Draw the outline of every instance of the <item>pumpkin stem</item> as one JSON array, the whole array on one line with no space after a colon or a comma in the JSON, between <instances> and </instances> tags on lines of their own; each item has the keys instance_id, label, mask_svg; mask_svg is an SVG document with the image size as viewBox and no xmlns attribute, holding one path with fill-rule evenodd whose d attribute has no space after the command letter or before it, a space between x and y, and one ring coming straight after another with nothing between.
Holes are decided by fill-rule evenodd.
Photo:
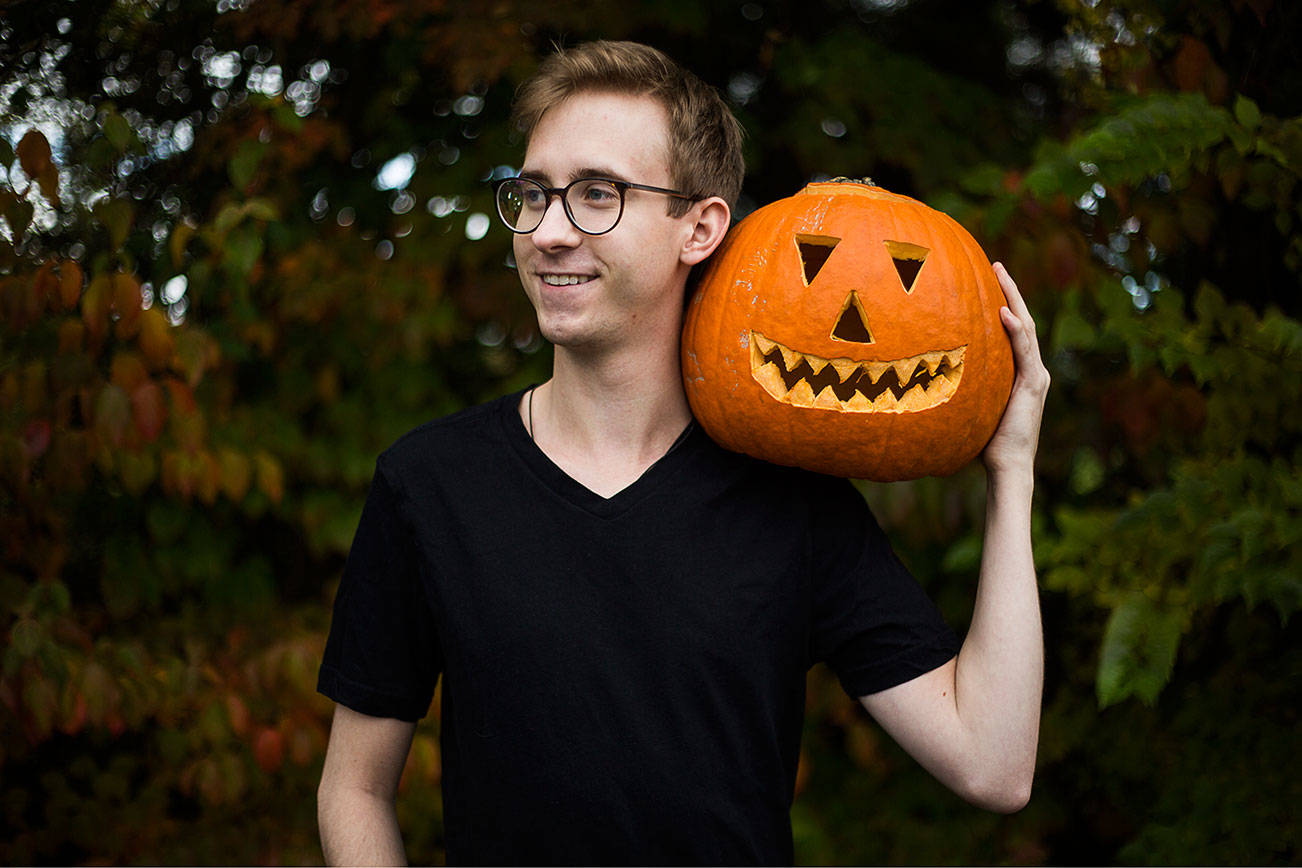
<instances>
[{"instance_id":1,"label":"pumpkin stem","mask_svg":"<svg viewBox=\"0 0 1302 868\"><path fill-rule=\"evenodd\" d=\"M853 183L864 184L870 186L877 186L870 177L854 178L842 176L838 176L831 179L831 183Z\"/></svg>"}]
</instances>

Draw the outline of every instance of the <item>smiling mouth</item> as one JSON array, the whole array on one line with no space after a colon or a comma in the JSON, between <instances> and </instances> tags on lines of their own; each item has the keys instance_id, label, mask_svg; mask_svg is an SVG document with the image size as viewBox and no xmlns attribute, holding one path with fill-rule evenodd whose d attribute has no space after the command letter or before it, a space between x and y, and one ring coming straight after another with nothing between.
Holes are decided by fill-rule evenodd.
<instances>
[{"instance_id":1,"label":"smiling mouth","mask_svg":"<svg viewBox=\"0 0 1302 868\"><path fill-rule=\"evenodd\" d=\"M542 281L548 285L553 286L563 286L576 285L588 282L595 278L591 275L567 274L540 274Z\"/></svg>"},{"instance_id":2,"label":"smiling mouth","mask_svg":"<svg viewBox=\"0 0 1302 868\"><path fill-rule=\"evenodd\" d=\"M966 345L950 350L935 351L889 361L859 361L846 358L829 359L793 350L752 330L749 343L752 375L775 400L795 406L854 412L916 412L942 404L955 393L962 375Z\"/></svg>"}]
</instances>

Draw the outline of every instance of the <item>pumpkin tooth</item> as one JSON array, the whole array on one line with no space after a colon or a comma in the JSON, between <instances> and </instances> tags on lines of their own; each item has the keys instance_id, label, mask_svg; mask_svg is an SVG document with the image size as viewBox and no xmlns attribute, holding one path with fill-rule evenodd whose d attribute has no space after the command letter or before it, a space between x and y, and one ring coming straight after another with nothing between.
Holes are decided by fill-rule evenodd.
<instances>
[{"instance_id":1,"label":"pumpkin tooth","mask_svg":"<svg viewBox=\"0 0 1302 868\"><path fill-rule=\"evenodd\" d=\"M893 360L892 365L896 372L897 381L902 386L908 383L913 375L918 363L917 357Z\"/></svg>"},{"instance_id":2,"label":"pumpkin tooth","mask_svg":"<svg viewBox=\"0 0 1302 868\"><path fill-rule=\"evenodd\" d=\"M815 399L813 406L820 408L837 410L841 408L841 403L834 393L831 384L824 387Z\"/></svg>"},{"instance_id":3,"label":"pumpkin tooth","mask_svg":"<svg viewBox=\"0 0 1302 868\"><path fill-rule=\"evenodd\" d=\"M868 362L862 364L861 367L865 368L868 372L871 382L876 383L885 372L892 367L890 362Z\"/></svg>"},{"instance_id":4,"label":"pumpkin tooth","mask_svg":"<svg viewBox=\"0 0 1302 868\"><path fill-rule=\"evenodd\" d=\"M890 389L886 389L879 395L871 401L871 409L875 411L892 411L896 409L897 401Z\"/></svg>"},{"instance_id":5,"label":"pumpkin tooth","mask_svg":"<svg viewBox=\"0 0 1302 868\"><path fill-rule=\"evenodd\" d=\"M966 348L966 344L950 351L946 354L951 367L960 367L963 362Z\"/></svg>"},{"instance_id":6,"label":"pumpkin tooth","mask_svg":"<svg viewBox=\"0 0 1302 868\"><path fill-rule=\"evenodd\" d=\"M934 377L945 355L943 352L929 352L922 356L923 361L926 365L928 374Z\"/></svg>"},{"instance_id":7,"label":"pumpkin tooth","mask_svg":"<svg viewBox=\"0 0 1302 868\"><path fill-rule=\"evenodd\" d=\"M858 371L860 367L859 363L849 359L841 358L830 360L830 362L837 374L841 383L845 382L850 376Z\"/></svg>"},{"instance_id":8,"label":"pumpkin tooth","mask_svg":"<svg viewBox=\"0 0 1302 868\"><path fill-rule=\"evenodd\" d=\"M850 399L843 403L843 407L848 411L853 412L869 412L874 409L873 404L863 393L856 391Z\"/></svg>"},{"instance_id":9,"label":"pumpkin tooth","mask_svg":"<svg viewBox=\"0 0 1302 868\"><path fill-rule=\"evenodd\" d=\"M808 382L802 379L793 386L787 395L787 400L794 405L806 407L811 406L814 401L814 395L811 387Z\"/></svg>"},{"instance_id":10,"label":"pumpkin tooth","mask_svg":"<svg viewBox=\"0 0 1302 868\"><path fill-rule=\"evenodd\" d=\"M918 384L905 393L898 402L899 409L910 411L914 411L924 409L934 403L928 399L921 384Z\"/></svg>"},{"instance_id":11,"label":"pumpkin tooth","mask_svg":"<svg viewBox=\"0 0 1302 868\"><path fill-rule=\"evenodd\" d=\"M770 394L780 399L786 395L787 390L777 365L772 362L766 362L754 371L754 377Z\"/></svg>"},{"instance_id":12,"label":"pumpkin tooth","mask_svg":"<svg viewBox=\"0 0 1302 868\"><path fill-rule=\"evenodd\" d=\"M804 358L811 368L813 375L817 375L830 361L827 359L810 354L805 354Z\"/></svg>"},{"instance_id":13,"label":"pumpkin tooth","mask_svg":"<svg viewBox=\"0 0 1302 868\"><path fill-rule=\"evenodd\" d=\"M775 342L769 339L760 333L756 332L752 332L753 344L757 346L763 355L767 355L772 351L775 346Z\"/></svg>"},{"instance_id":14,"label":"pumpkin tooth","mask_svg":"<svg viewBox=\"0 0 1302 868\"><path fill-rule=\"evenodd\" d=\"M779 346L787 372L794 371L804 357L801 353L790 349L784 345L779 344Z\"/></svg>"}]
</instances>

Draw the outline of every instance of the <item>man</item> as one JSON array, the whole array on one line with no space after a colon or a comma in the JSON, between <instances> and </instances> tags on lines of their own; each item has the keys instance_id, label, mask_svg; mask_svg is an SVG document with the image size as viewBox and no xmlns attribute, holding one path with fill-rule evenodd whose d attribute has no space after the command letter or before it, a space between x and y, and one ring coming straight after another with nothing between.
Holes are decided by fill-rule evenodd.
<instances>
[{"instance_id":1,"label":"man","mask_svg":"<svg viewBox=\"0 0 1302 868\"><path fill-rule=\"evenodd\" d=\"M1008 410L983 457L990 476L985 542L973 620L962 649L901 565L850 483L726 453L694 426L680 381L678 345L687 276L721 243L741 181L740 130L717 95L652 49L629 43L594 43L552 56L518 96L517 111L529 137L521 177L501 185L498 209L513 232L519 277L555 350L553 377L536 388L426 424L382 454L335 607L319 688L338 702L319 793L319 821L327 861L352 864L404 862L393 797L414 730L441 675L444 813L449 861L508 863L790 863L793 854L789 821L808 666L827 659L847 690L930 772L965 798L996 811L1014 811L1028 800L1038 731L1042 645L1029 527L1033 460L1048 376L1039 358L1031 317L1006 272L997 270L1010 306L1001 313L1019 368Z\"/></svg>"}]
</instances>

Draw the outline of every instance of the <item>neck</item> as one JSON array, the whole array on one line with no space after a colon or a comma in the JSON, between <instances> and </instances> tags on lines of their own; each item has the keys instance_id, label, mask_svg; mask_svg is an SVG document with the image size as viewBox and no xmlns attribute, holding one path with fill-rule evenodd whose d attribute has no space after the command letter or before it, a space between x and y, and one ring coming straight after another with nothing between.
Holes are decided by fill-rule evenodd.
<instances>
[{"instance_id":1,"label":"neck","mask_svg":"<svg viewBox=\"0 0 1302 868\"><path fill-rule=\"evenodd\" d=\"M644 348L634 352L585 354L562 347L556 347L552 378L535 397L535 419L545 403L546 416L540 427L551 423L553 434L579 448L609 454L644 455L649 452L661 454L689 422L690 414L682 386L677 342L665 343L648 353Z\"/></svg>"},{"instance_id":2,"label":"neck","mask_svg":"<svg viewBox=\"0 0 1302 868\"><path fill-rule=\"evenodd\" d=\"M666 453L692 418L682 385L677 340L661 340L647 346L602 352L589 352L556 346L552 378L522 402L521 415L528 426L532 414L532 436L539 448L572 477L603 496L610 496L634 480Z\"/></svg>"}]
</instances>

